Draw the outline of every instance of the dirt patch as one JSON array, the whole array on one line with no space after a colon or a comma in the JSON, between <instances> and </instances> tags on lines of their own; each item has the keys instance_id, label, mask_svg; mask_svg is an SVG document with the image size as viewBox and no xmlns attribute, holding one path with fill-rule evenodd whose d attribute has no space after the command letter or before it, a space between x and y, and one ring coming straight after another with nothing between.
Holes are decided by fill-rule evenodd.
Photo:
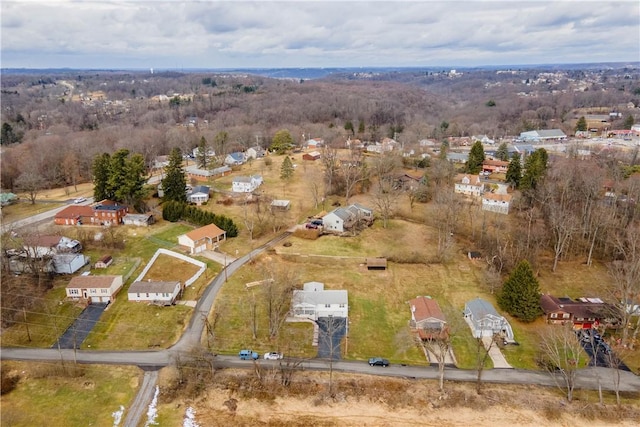
<instances>
[{"instance_id":1,"label":"dirt patch","mask_svg":"<svg viewBox=\"0 0 640 427\"><path fill-rule=\"evenodd\" d=\"M212 386L194 400L179 400L163 403L160 410L175 411L176 407L192 407L197 412L196 420L200 425L215 426L231 425L308 426L403 426L407 425L474 426L514 425L523 426L545 425L550 426L579 425L587 420L592 426L619 425L633 425L640 413L638 404L627 404L618 409L610 405L598 406L596 396L585 395L580 400L568 405L557 390L527 386L486 386L482 395L476 395L472 384L446 383L444 392L439 392L434 381L414 381L342 374L333 380L333 393L329 393L328 374L306 372L297 376L294 384L287 389L265 379L261 384L256 382L251 373L224 371L215 376Z\"/></svg>"}]
</instances>

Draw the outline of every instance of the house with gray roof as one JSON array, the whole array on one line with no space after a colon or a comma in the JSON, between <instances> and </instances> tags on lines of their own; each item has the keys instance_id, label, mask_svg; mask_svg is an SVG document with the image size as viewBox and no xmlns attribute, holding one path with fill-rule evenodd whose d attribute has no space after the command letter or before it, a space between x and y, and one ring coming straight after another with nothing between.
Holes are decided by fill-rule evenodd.
<instances>
[{"instance_id":1,"label":"house with gray roof","mask_svg":"<svg viewBox=\"0 0 640 427\"><path fill-rule=\"evenodd\" d=\"M291 309L293 317L310 319L315 321L321 318L326 318L330 317L344 318L348 318L348 292L345 290L325 290L322 282L308 282L303 284L303 290L294 290L291 305Z\"/></svg>"},{"instance_id":2,"label":"house with gray roof","mask_svg":"<svg viewBox=\"0 0 640 427\"><path fill-rule=\"evenodd\" d=\"M128 293L128 300L138 302L146 302L159 305L173 305L182 291L182 287L180 281L136 281L129 286Z\"/></svg>"},{"instance_id":3,"label":"house with gray roof","mask_svg":"<svg viewBox=\"0 0 640 427\"><path fill-rule=\"evenodd\" d=\"M491 337L497 334L502 336L508 341L514 341L513 331L507 320L497 312L493 306L487 301L479 298L466 302L463 313L465 321L469 324L474 338Z\"/></svg>"},{"instance_id":4,"label":"house with gray roof","mask_svg":"<svg viewBox=\"0 0 640 427\"><path fill-rule=\"evenodd\" d=\"M224 164L228 166L242 165L246 162L246 158L244 153L240 152L234 152L227 155L224 161Z\"/></svg>"},{"instance_id":5,"label":"house with gray roof","mask_svg":"<svg viewBox=\"0 0 640 427\"><path fill-rule=\"evenodd\" d=\"M204 203L208 202L209 198L210 191L210 187L203 185L199 185L194 187L187 195L188 202L193 203L199 206Z\"/></svg>"},{"instance_id":6,"label":"house with gray roof","mask_svg":"<svg viewBox=\"0 0 640 427\"><path fill-rule=\"evenodd\" d=\"M352 228L357 223L361 221L370 224L373 220L373 211L365 206L355 203L345 208L339 207L330 212L323 217L323 225L324 231L342 233Z\"/></svg>"}]
</instances>

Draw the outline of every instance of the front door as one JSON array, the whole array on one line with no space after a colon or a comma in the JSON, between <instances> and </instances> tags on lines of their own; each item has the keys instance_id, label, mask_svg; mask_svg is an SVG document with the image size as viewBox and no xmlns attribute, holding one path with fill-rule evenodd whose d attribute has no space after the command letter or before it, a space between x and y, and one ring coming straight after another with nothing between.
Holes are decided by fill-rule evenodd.
<instances>
[{"instance_id":1,"label":"front door","mask_svg":"<svg viewBox=\"0 0 640 427\"><path fill-rule=\"evenodd\" d=\"M83 298L86 299L88 297L87 292L86 290L83 290Z\"/></svg>"}]
</instances>

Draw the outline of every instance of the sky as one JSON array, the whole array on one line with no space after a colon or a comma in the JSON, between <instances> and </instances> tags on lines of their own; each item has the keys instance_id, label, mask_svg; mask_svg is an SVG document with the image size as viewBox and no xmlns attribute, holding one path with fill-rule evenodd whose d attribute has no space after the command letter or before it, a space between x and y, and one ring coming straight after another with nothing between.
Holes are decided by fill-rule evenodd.
<instances>
[{"instance_id":1,"label":"sky","mask_svg":"<svg viewBox=\"0 0 640 427\"><path fill-rule=\"evenodd\" d=\"M0 4L1 26L0 67L6 68L184 69L334 67L453 67L611 62L640 62L640 2L636 0L611 2L583 0L529 1L438 1L426 0L404 1L234 1L204 0L198 1L106 0L3 0Z\"/></svg>"}]
</instances>

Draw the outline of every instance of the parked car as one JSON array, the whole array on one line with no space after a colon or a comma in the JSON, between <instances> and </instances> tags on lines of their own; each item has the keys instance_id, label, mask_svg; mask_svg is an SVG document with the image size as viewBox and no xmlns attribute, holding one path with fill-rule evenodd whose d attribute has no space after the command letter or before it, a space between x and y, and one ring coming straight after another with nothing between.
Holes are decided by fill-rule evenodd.
<instances>
[{"instance_id":1,"label":"parked car","mask_svg":"<svg viewBox=\"0 0 640 427\"><path fill-rule=\"evenodd\" d=\"M244 349L239 352L239 356L241 360L255 360L259 359L259 355L258 353L251 350Z\"/></svg>"},{"instance_id":2,"label":"parked car","mask_svg":"<svg viewBox=\"0 0 640 427\"><path fill-rule=\"evenodd\" d=\"M307 223L305 226L305 228L310 229L318 229L318 225L311 223Z\"/></svg>"},{"instance_id":3,"label":"parked car","mask_svg":"<svg viewBox=\"0 0 640 427\"><path fill-rule=\"evenodd\" d=\"M374 357L369 359L369 365L372 366L380 366L385 367L389 366L389 361L386 359L379 357Z\"/></svg>"},{"instance_id":4,"label":"parked car","mask_svg":"<svg viewBox=\"0 0 640 427\"><path fill-rule=\"evenodd\" d=\"M79 204L85 202L87 199L84 197L80 197L75 199L74 200L73 204Z\"/></svg>"},{"instance_id":5,"label":"parked car","mask_svg":"<svg viewBox=\"0 0 640 427\"><path fill-rule=\"evenodd\" d=\"M278 360L283 358L283 354L275 352L269 352L264 355L264 359L267 360Z\"/></svg>"},{"instance_id":6,"label":"parked car","mask_svg":"<svg viewBox=\"0 0 640 427\"><path fill-rule=\"evenodd\" d=\"M310 223L318 226L323 226L323 220L321 219L315 219L310 222Z\"/></svg>"}]
</instances>

